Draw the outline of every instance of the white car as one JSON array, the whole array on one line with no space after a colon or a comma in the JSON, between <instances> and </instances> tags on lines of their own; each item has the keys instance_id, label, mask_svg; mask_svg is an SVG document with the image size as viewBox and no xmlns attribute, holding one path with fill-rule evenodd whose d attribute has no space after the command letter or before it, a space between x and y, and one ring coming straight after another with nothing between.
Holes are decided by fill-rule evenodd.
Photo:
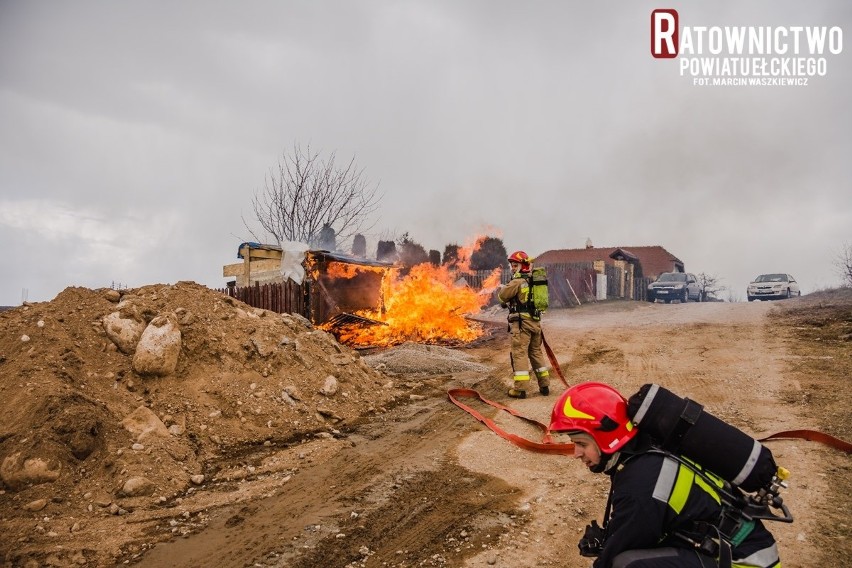
<instances>
[{"instance_id":1,"label":"white car","mask_svg":"<svg viewBox=\"0 0 852 568\"><path fill-rule=\"evenodd\" d=\"M747 291L747 297L749 302L756 300L783 299L801 295L800 286L791 275L782 273L775 273L773 274L763 274L754 279L748 286Z\"/></svg>"}]
</instances>

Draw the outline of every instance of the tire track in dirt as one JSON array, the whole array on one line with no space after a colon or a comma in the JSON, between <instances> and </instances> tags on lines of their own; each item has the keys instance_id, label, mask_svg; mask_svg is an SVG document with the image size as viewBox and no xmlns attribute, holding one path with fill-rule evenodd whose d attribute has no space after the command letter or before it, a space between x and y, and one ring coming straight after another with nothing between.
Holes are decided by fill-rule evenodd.
<instances>
[{"instance_id":1,"label":"tire track in dirt","mask_svg":"<svg viewBox=\"0 0 852 568\"><path fill-rule=\"evenodd\" d=\"M366 561L403 565L425 557L454 558L453 564L489 539L496 539L499 520L513 511L519 491L499 480L472 473L459 467L449 453L460 435L476 427L462 415L449 408L441 390L415 405L398 407L385 419L355 426L339 450L309 467L304 467L272 495L247 506L227 507L213 514L205 531L152 549L138 562L138 566L227 567L244 565L301 567L358 565ZM461 535L467 527L468 537Z\"/></svg>"}]
</instances>

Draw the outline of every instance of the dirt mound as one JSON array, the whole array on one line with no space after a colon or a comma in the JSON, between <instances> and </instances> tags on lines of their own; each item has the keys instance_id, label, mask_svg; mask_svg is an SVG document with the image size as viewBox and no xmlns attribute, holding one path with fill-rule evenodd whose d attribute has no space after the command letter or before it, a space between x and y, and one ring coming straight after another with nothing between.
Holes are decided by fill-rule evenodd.
<instances>
[{"instance_id":1,"label":"dirt mound","mask_svg":"<svg viewBox=\"0 0 852 568\"><path fill-rule=\"evenodd\" d=\"M406 343L379 353L367 355L363 359L371 366L389 374L436 375L447 374L465 371L478 371L484 373L489 372L491 368L475 361L473 356L442 346Z\"/></svg>"},{"instance_id":2,"label":"dirt mound","mask_svg":"<svg viewBox=\"0 0 852 568\"><path fill-rule=\"evenodd\" d=\"M68 545L87 522L141 508L169 507L233 462L234 457L254 446L287 445L318 436L334 436L365 413L382 412L397 396L393 381L367 365L359 355L301 317L255 309L193 282L181 282L174 285L154 285L131 290L68 288L50 302L30 304L0 313L0 480L0 515L4 522L0 558L16 565L31 557L61 563L105 563L100 551L69 548L46 559L33 552ZM179 332L176 367L164 376L137 373L132 346L144 342L131 331L151 328L158 321L172 321Z\"/></svg>"}]
</instances>

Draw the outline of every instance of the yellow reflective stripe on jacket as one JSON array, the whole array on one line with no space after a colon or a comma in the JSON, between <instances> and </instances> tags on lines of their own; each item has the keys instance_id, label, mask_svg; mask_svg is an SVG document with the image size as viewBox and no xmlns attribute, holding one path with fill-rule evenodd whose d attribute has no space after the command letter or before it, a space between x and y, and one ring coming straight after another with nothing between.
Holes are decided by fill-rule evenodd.
<instances>
[{"instance_id":1,"label":"yellow reflective stripe on jacket","mask_svg":"<svg viewBox=\"0 0 852 568\"><path fill-rule=\"evenodd\" d=\"M667 456L664 460L653 493L653 497L660 501L666 502L676 513L680 514L688 499L693 486L697 486L713 498L719 504L720 498L715 488L708 484L700 475L697 475L688 467ZM723 487L723 480L708 472L703 472L710 480L719 487ZM695 468L701 469L696 464Z\"/></svg>"},{"instance_id":2,"label":"yellow reflective stripe on jacket","mask_svg":"<svg viewBox=\"0 0 852 568\"><path fill-rule=\"evenodd\" d=\"M701 488L716 501L716 503L721 505L721 500L718 493L712 486L708 485L706 481L700 476L696 476L695 483ZM718 486L721 487L721 485Z\"/></svg>"},{"instance_id":3,"label":"yellow reflective stripe on jacket","mask_svg":"<svg viewBox=\"0 0 852 568\"><path fill-rule=\"evenodd\" d=\"M674 486L668 501L669 506L678 514L682 511L690 494L695 478L694 473L683 465L679 465L679 469Z\"/></svg>"},{"instance_id":4,"label":"yellow reflective stripe on jacket","mask_svg":"<svg viewBox=\"0 0 852 568\"><path fill-rule=\"evenodd\" d=\"M525 305L528 302L529 298L530 289L527 281L524 279L519 290L518 295L518 299L520 303Z\"/></svg>"}]
</instances>

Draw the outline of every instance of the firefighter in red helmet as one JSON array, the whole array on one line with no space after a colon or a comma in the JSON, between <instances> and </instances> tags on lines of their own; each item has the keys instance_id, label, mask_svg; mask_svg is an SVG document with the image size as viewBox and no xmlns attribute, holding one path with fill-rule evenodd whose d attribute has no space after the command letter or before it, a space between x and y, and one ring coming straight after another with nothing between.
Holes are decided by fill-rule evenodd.
<instances>
[{"instance_id":1,"label":"firefighter in red helmet","mask_svg":"<svg viewBox=\"0 0 852 568\"><path fill-rule=\"evenodd\" d=\"M731 504L720 497L726 482L698 464L656 448L654 441L634 426L627 412L628 402L616 389L602 383L588 382L572 386L560 396L553 408L550 431L568 433L575 446L574 457L580 460L594 473L605 473L611 477L611 485L602 525L592 520L579 544L580 555L594 557L593 568L781 568L775 539L757 518L732 522L737 518Z\"/></svg>"},{"instance_id":2,"label":"firefighter in red helmet","mask_svg":"<svg viewBox=\"0 0 852 568\"><path fill-rule=\"evenodd\" d=\"M498 298L502 305L509 308L508 322L512 338L510 359L513 373L513 384L507 393L511 397L525 399L530 378L530 365L536 377L539 391L544 396L549 395L549 366L542 349L541 313L530 306L530 291L529 284L533 260L523 251L516 251L507 257L514 278L498 291Z\"/></svg>"}]
</instances>

